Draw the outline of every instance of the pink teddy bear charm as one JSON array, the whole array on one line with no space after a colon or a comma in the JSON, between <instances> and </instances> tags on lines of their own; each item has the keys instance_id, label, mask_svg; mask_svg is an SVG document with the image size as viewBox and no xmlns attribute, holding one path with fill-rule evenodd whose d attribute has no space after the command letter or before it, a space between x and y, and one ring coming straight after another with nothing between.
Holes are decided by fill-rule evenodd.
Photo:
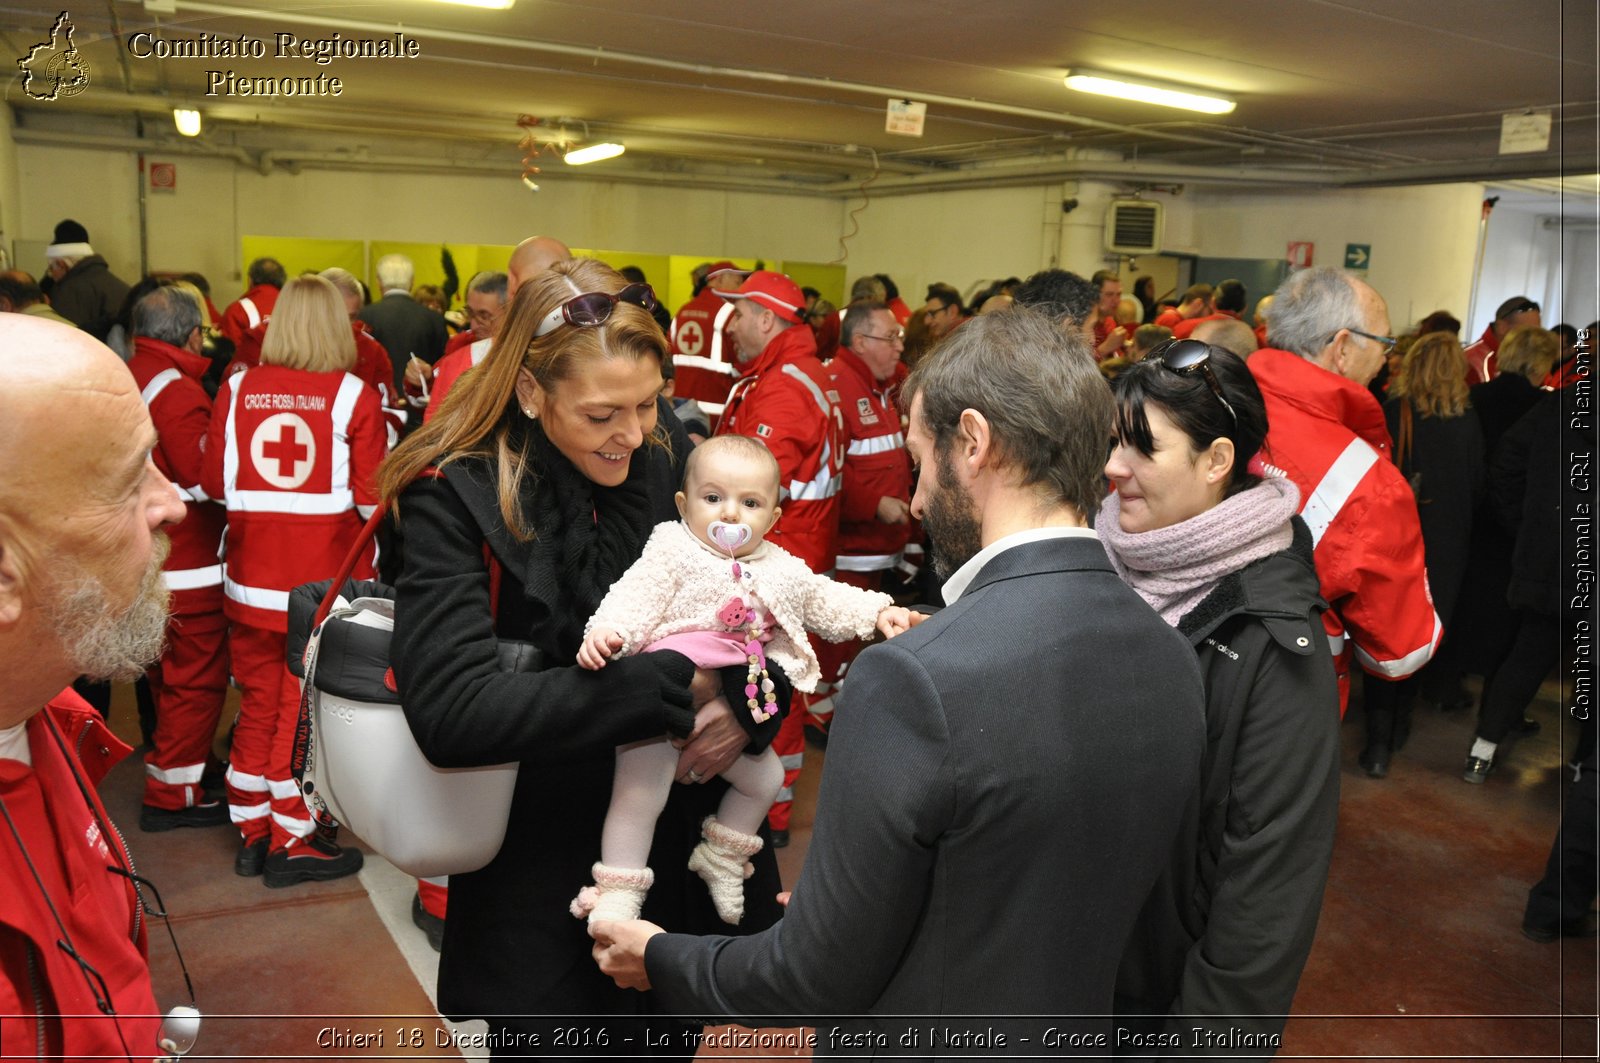
<instances>
[{"instance_id":1,"label":"pink teddy bear charm","mask_svg":"<svg viewBox=\"0 0 1600 1063\"><path fill-rule=\"evenodd\" d=\"M745 627L752 619L752 612L748 606L741 598L736 597L729 600L717 613L718 620L731 630L739 630Z\"/></svg>"}]
</instances>

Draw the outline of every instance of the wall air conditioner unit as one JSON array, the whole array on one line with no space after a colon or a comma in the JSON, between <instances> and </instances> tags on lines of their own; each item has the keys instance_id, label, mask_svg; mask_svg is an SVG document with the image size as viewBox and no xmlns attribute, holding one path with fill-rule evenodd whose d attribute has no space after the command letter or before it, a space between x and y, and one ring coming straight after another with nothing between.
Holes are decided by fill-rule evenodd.
<instances>
[{"instance_id":1,"label":"wall air conditioner unit","mask_svg":"<svg viewBox=\"0 0 1600 1063\"><path fill-rule=\"evenodd\" d=\"M1163 205L1157 202L1134 199L1118 199L1110 204L1105 219L1105 243L1108 250L1116 253L1132 255L1157 253L1161 250L1163 239Z\"/></svg>"}]
</instances>

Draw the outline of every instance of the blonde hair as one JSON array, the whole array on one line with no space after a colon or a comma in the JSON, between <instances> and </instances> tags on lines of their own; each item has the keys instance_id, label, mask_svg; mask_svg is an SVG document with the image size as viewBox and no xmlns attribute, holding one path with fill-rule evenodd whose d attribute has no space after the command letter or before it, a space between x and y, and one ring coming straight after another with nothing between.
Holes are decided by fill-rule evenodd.
<instances>
[{"instance_id":1,"label":"blonde hair","mask_svg":"<svg viewBox=\"0 0 1600 1063\"><path fill-rule=\"evenodd\" d=\"M189 296L197 305L201 318L202 327L208 331L212 330L214 325L205 297L198 287L188 281L182 280L170 281L169 286L174 288Z\"/></svg>"},{"instance_id":2,"label":"blonde hair","mask_svg":"<svg viewBox=\"0 0 1600 1063\"><path fill-rule=\"evenodd\" d=\"M313 274L293 278L283 287L275 305L262 344L261 363L314 372L348 371L356 365L356 349L352 330L342 297L330 281Z\"/></svg>"},{"instance_id":3,"label":"blonde hair","mask_svg":"<svg viewBox=\"0 0 1600 1063\"><path fill-rule=\"evenodd\" d=\"M605 324L595 327L561 326L541 338L534 335L543 319L574 295L593 292L617 293L630 282L608 266L593 259L582 258L558 263L522 283L511 303L498 336L477 368L459 378L437 414L393 451L378 470L378 490L385 504L394 504L400 494L424 471L468 456L489 460L497 469L497 499L506 528L522 542L535 536L521 505L523 480L540 472L531 462L531 432L513 445L514 430L524 416L515 391L519 374L525 369L547 394L600 359L653 357L659 366L667 356L667 340L649 313L640 307L619 301ZM647 444L668 446L664 427L658 423Z\"/></svg>"},{"instance_id":4,"label":"blonde hair","mask_svg":"<svg viewBox=\"0 0 1600 1063\"><path fill-rule=\"evenodd\" d=\"M1553 369L1560 355L1561 347L1559 337L1552 331L1537 327L1520 327L1509 332L1502 338L1497 357L1497 364L1500 372L1520 375L1536 386L1540 385Z\"/></svg>"},{"instance_id":5,"label":"blonde hair","mask_svg":"<svg viewBox=\"0 0 1600 1063\"><path fill-rule=\"evenodd\" d=\"M1434 332L1417 337L1406 352L1389 390L1389 396L1407 399L1418 415L1425 417L1452 418L1464 414L1468 404L1468 389L1465 379L1465 362L1460 343L1456 336L1447 332Z\"/></svg>"}]
</instances>

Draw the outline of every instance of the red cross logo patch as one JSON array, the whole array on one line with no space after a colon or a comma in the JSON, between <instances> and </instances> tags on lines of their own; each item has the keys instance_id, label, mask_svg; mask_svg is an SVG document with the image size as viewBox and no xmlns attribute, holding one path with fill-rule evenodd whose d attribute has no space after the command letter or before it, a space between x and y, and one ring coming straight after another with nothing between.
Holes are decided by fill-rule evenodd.
<instances>
[{"instance_id":1,"label":"red cross logo patch","mask_svg":"<svg viewBox=\"0 0 1600 1063\"><path fill-rule=\"evenodd\" d=\"M704 345L705 337L700 323L692 320L685 320L679 324L676 337L680 354L688 356L699 356Z\"/></svg>"},{"instance_id":2,"label":"red cross logo patch","mask_svg":"<svg viewBox=\"0 0 1600 1063\"><path fill-rule=\"evenodd\" d=\"M315 464L316 454L316 440L310 427L301 416L291 413L279 413L265 419L257 428L250 441L250 456L256 471L266 482L279 489L290 490L299 488L307 481Z\"/></svg>"}]
</instances>

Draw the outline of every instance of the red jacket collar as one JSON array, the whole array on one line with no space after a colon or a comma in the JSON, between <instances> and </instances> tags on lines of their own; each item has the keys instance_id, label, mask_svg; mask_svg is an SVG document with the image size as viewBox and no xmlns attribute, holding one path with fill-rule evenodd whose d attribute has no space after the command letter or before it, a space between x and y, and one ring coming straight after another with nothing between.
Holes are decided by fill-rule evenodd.
<instances>
[{"instance_id":1,"label":"red jacket collar","mask_svg":"<svg viewBox=\"0 0 1600 1063\"><path fill-rule=\"evenodd\" d=\"M134 356L146 356L169 364L191 379L198 381L211 365L210 359L203 355L196 355L167 343L150 337L139 336L134 339Z\"/></svg>"},{"instance_id":2,"label":"red jacket collar","mask_svg":"<svg viewBox=\"0 0 1600 1063\"><path fill-rule=\"evenodd\" d=\"M792 325L775 336L758 357L746 365L740 373L741 377L759 376L764 373L777 370L783 365L808 356L815 358L817 351L815 337L810 328L804 325Z\"/></svg>"},{"instance_id":3,"label":"red jacket collar","mask_svg":"<svg viewBox=\"0 0 1600 1063\"><path fill-rule=\"evenodd\" d=\"M1485 330L1483 335L1478 342L1486 345L1489 349L1497 354L1501 337L1495 334L1492 322Z\"/></svg>"},{"instance_id":4,"label":"red jacket collar","mask_svg":"<svg viewBox=\"0 0 1600 1063\"><path fill-rule=\"evenodd\" d=\"M1298 355L1266 347L1250 355L1249 368L1263 388L1282 401L1312 416L1339 423L1382 452L1387 452L1392 443L1381 406L1367 388L1325 369Z\"/></svg>"},{"instance_id":5,"label":"red jacket collar","mask_svg":"<svg viewBox=\"0 0 1600 1063\"><path fill-rule=\"evenodd\" d=\"M848 348L840 346L828 366L837 372L842 369L847 370L869 391L881 391L887 384L877 381L863 359Z\"/></svg>"}]
</instances>

